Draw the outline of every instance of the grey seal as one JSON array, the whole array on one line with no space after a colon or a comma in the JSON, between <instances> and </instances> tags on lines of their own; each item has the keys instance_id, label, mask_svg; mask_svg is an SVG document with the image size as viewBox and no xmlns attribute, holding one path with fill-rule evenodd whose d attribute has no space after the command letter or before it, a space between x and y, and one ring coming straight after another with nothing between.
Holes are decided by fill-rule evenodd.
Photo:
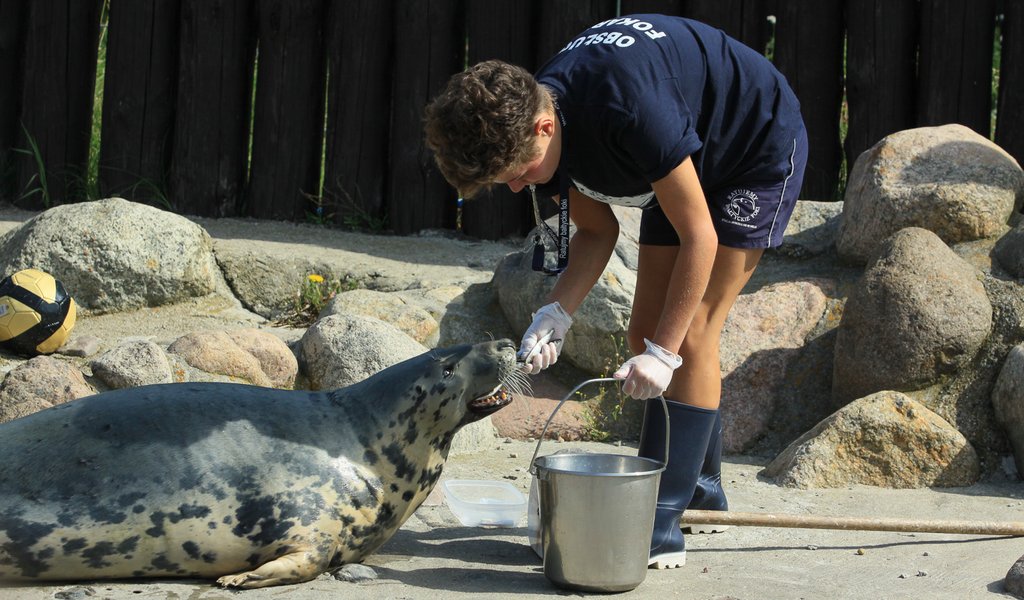
<instances>
[{"instance_id":1,"label":"grey seal","mask_svg":"<svg viewBox=\"0 0 1024 600\"><path fill-rule=\"evenodd\" d=\"M344 564L361 561L391 537L431 492L441 475L453 436L461 427L507 405L513 399L506 386L523 377L515 363L515 347L508 339L434 350L388 368L359 383L333 391L289 391L226 383L184 383L151 385L102 393L64 404L0 425L0 582L151 577L217 578L224 587L253 588L303 582Z\"/></svg>"}]
</instances>

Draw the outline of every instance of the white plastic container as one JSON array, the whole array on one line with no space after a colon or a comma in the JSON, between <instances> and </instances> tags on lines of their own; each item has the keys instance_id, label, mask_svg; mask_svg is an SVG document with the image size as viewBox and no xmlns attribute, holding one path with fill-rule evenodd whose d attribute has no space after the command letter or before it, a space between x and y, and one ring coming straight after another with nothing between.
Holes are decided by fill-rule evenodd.
<instances>
[{"instance_id":1,"label":"white plastic container","mask_svg":"<svg viewBox=\"0 0 1024 600\"><path fill-rule=\"evenodd\" d=\"M516 488L508 482L488 480L453 480L443 480L442 486L446 501L449 507L463 525L474 526L515 527L526 513L527 498Z\"/></svg>"}]
</instances>

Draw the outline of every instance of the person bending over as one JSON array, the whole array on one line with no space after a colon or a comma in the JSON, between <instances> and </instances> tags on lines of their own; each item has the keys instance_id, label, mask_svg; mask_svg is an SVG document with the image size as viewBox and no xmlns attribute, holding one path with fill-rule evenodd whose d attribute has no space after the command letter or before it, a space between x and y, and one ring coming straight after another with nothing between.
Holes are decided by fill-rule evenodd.
<instances>
[{"instance_id":1,"label":"person bending over","mask_svg":"<svg viewBox=\"0 0 1024 600\"><path fill-rule=\"evenodd\" d=\"M685 543L678 523L685 508L725 510L728 505L720 483L721 421L718 409L721 396L720 337L727 316L766 248L779 246L801 187L807 153L807 139L798 101L785 79L766 58L710 26L683 18L649 14L626 16L597 23L574 38L533 75L522 68L496 60L482 62L454 75L426 108L425 138L443 175L466 198L494 184L505 184L515 193L527 188L567 203L576 231L568 246L569 261L523 337L521 353L535 351L524 368L532 374L555 364L573 315L604 270L616 243L619 226L611 205L634 207L642 211L636 288L627 333L631 356L615 373L627 395L647 402L638 454L663 461L665 424L659 396L664 395L670 408L670 459L661 479L649 564L660 569L685 564Z\"/></svg>"}]
</instances>

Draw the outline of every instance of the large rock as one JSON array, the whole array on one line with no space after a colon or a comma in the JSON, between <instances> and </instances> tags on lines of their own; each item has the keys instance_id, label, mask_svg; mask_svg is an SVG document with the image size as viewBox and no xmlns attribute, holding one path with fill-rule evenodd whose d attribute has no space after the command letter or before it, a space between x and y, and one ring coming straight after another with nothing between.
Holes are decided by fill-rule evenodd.
<instances>
[{"instance_id":1,"label":"large rock","mask_svg":"<svg viewBox=\"0 0 1024 600\"><path fill-rule=\"evenodd\" d=\"M998 240L993 249L992 256L1000 267L1015 278L1024 278L1024 222L1021 222Z\"/></svg>"},{"instance_id":2,"label":"large rock","mask_svg":"<svg viewBox=\"0 0 1024 600\"><path fill-rule=\"evenodd\" d=\"M880 256L865 272L860 284L850 293L837 334L833 376L833 395L839 404L882 390L912 391L922 389L955 372L972 359L989 334L992 324L992 308L978 272L949 249L935 234L920 228L907 228L890 237L880 249Z\"/></svg>"},{"instance_id":3,"label":"large rock","mask_svg":"<svg viewBox=\"0 0 1024 600\"><path fill-rule=\"evenodd\" d=\"M471 455L494 444L498 436L497 430L490 416L464 426L453 436L448 456Z\"/></svg>"},{"instance_id":4,"label":"large rock","mask_svg":"<svg viewBox=\"0 0 1024 600\"><path fill-rule=\"evenodd\" d=\"M261 386L289 388L293 386L298 368L297 359L286 345L272 334L252 329L233 331L197 331L181 336L168 347L168 351L181 357L191 366L203 372L226 376L235 381L239 380Z\"/></svg>"},{"instance_id":5,"label":"large rock","mask_svg":"<svg viewBox=\"0 0 1024 600\"><path fill-rule=\"evenodd\" d=\"M120 344L91 361L90 365L94 376L110 388L117 389L172 382L172 372L170 363L164 350L154 343L146 340L131 340Z\"/></svg>"},{"instance_id":6,"label":"large rock","mask_svg":"<svg viewBox=\"0 0 1024 600\"><path fill-rule=\"evenodd\" d=\"M218 240L215 246L217 259L224 272L225 279L234 294L246 308L268 319L278 318L295 310L301 288L309 275L316 274L331 282L340 281L349 282L348 274L338 271L324 261L306 254L280 256L268 255L254 251L249 244L242 248L238 248L230 242Z\"/></svg>"},{"instance_id":7,"label":"large rock","mask_svg":"<svg viewBox=\"0 0 1024 600\"><path fill-rule=\"evenodd\" d=\"M779 283L739 296L723 328L721 344L723 445L726 452L737 453L748 449L771 428L780 401L786 388L794 384L786 380L789 365L799 356L809 334L815 329L827 309L827 297L822 288L826 282L803 281ZM810 394L801 394L806 404L813 406L825 403L810 401ZM818 414L807 426L811 426L827 414ZM804 378L809 384L820 378Z\"/></svg>"},{"instance_id":8,"label":"large rock","mask_svg":"<svg viewBox=\"0 0 1024 600\"><path fill-rule=\"evenodd\" d=\"M49 272L62 281L69 292L82 307L96 311L108 312L173 303L191 297L206 295L214 290L219 273L214 259L210 237L200 226L178 215L118 198L58 206L41 213L0 237L0 272L8 273L30 267Z\"/></svg>"},{"instance_id":9,"label":"large rock","mask_svg":"<svg viewBox=\"0 0 1024 600\"><path fill-rule=\"evenodd\" d=\"M387 292L435 288L452 285L464 288L472 284L488 282L498 261L513 248L506 242L486 242L430 231L410 236L371 235L309 225L237 219L199 219L198 220L215 238L215 251L226 280L237 298L247 308L267 318L277 318L290 310L295 294L309 274L316 273L330 280L341 280L355 287ZM253 240L267 241L254 247Z\"/></svg>"},{"instance_id":10,"label":"large rock","mask_svg":"<svg viewBox=\"0 0 1024 600\"><path fill-rule=\"evenodd\" d=\"M1024 474L1024 345L1018 345L1011 350L1000 372L992 393L992 404L995 412L996 420L1008 437L1013 447L1018 473Z\"/></svg>"},{"instance_id":11,"label":"large rock","mask_svg":"<svg viewBox=\"0 0 1024 600\"><path fill-rule=\"evenodd\" d=\"M489 282L472 284L464 288L457 286L444 286L428 289L415 289L395 293L406 302L427 311L438 324L438 337L436 344L439 348L486 339L515 338L516 334L510 328L498 303L494 288Z\"/></svg>"},{"instance_id":12,"label":"large rock","mask_svg":"<svg viewBox=\"0 0 1024 600\"><path fill-rule=\"evenodd\" d=\"M242 350L255 358L273 387L289 389L294 387L298 372L298 360L291 348L281 339L272 333L254 328L244 328L227 331L230 340Z\"/></svg>"},{"instance_id":13,"label":"large rock","mask_svg":"<svg viewBox=\"0 0 1024 600\"><path fill-rule=\"evenodd\" d=\"M994 236L1004 231L1009 218L1024 198L1024 173L1014 159L995 144L962 125L946 125L906 130L889 135L857 158L849 177L837 244L840 257L857 264L865 264L883 240L900 229L918 227L932 231L948 244Z\"/></svg>"},{"instance_id":14,"label":"large rock","mask_svg":"<svg viewBox=\"0 0 1024 600\"><path fill-rule=\"evenodd\" d=\"M1004 459L1014 452L1004 430L998 423L992 397L993 388L1012 348L1024 342L1024 298L1020 283L986 273L984 285L994 313L992 331L973 360L939 385L909 395L925 404L949 423L953 423L978 452L985 473L1000 471L1005 467Z\"/></svg>"},{"instance_id":15,"label":"large rock","mask_svg":"<svg viewBox=\"0 0 1024 600\"><path fill-rule=\"evenodd\" d=\"M1014 563L1008 571L1004 579L1004 583L1005 591L1017 598L1024 598L1024 555Z\"/></svg>"},{"instance_id":16,"label":"large rock","mask_svg":"<svg viewBox=\"0 0 1024 600\"><path fill-rule=\"evenodd\" d=\"M614 252L605 270L583 303L573 316L574 321L565 339L561 356L584 371L595 374L609 374L629 357L625 337L636 281L635 273L627 268ZM555 283L556 278L531 270L532 251L524 251L507 255L496 268L493 281L500 305L508 322L519 335L526 331L532 321L532 315L541 305Z\"/></svg>"},{"instance_id":17,"label":"large rock","mask_svg":"<svg viewBox=\"0 0 1024 600\"><path fill-rule=\"evenodd\" d=\"M335 389L356 383L388 367L425 352L426 348L395 327L378 319L359 315L332 315L318 321L310 327L300 341L300 356L312 389Z\"/></svg>"},{"instance_id":18,"label":"large rock","mask_svg":"<svg viewBox=\"0 0 1024 600\"><path fill-rule=\"evenodd\" d=\"M91 395L96 392L85 380L82 374L77 368L65 362L49 356L37 356L23 363L10 371L0 387L0 422L5 422L31 414L38 411L82 397Z\"/></svg>"},{"instance_id":19,"label":"large rock","mask_svg":"<svg viewBox=\"0 0 1024 600\"><path fill-rule=\"evenodd\" d=\"M849 404L826 419L793 443L764 469L763 474L788 487L813 488L833 488L859 484L895 488L944 487L967 486L977 481L979 474L978 460L973 448L957 430L923 405L898 392L883 391Z\"/></svg>"},{"instance_id":20,"label":"large rock","mask_svg":"<svg viewBox=\"0 0 1024 600\"><path fill-rule=\"evenodd\" d=\"M390 323L424 346L436 347L439 337L439 323L425 309L411 303L396 293L375 291L366 289L358 289L339 294L329 302L319 314L320 319L335 315L359 315L371 317Z\"/></svg>"},{"instance_id":21,"label":"large rock","mask_svg":"<svg viewBox=\"0 0 1024 600\"><path fill-rule=\"evenodd\" d=\"M825 253L834 247L839 226L842 219L843 202L798 201L785 231L782 244L776 251L785 256L802 259L820 255Z\"/></svg>"}]
</instances>

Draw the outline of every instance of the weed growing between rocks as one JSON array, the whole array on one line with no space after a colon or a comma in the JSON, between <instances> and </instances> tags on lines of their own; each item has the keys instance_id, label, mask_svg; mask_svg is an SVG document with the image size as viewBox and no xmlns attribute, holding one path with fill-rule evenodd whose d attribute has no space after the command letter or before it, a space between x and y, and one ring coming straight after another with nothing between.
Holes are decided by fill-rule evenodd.
<instances>
[{"instance_id":1,"label":"weed growing between rocks","mask_svg":"<svg viewBox=\"0 0 1024 600\"><path fill-rule=\"evenodd\" d=\"M358 288L357 284L347 277L331 281L321 275L314 273L306 276L294 296L292 309L274 321L274 325L301 328L306 328L314 323L323 309L337 294Z\"/></svg>"},{"instance_id":2,"label":"weed growing between rocks","mask_svg":"<svg viewBox=\"0 0 1024 600\"><path fill-rule=\"evenodd\" d=\"M644 411L645 402L635 401L623 392L620 383L602 382L596 386L596 392L591 396L583 396L586 407L586 438L593 441L634 440L638 439ZM609 377L629 358L625 340L620 336L613 336L614 355L606 360L601 377ZM577 394L583 395L583 390Z\"/></svg>"}]
</instances>

